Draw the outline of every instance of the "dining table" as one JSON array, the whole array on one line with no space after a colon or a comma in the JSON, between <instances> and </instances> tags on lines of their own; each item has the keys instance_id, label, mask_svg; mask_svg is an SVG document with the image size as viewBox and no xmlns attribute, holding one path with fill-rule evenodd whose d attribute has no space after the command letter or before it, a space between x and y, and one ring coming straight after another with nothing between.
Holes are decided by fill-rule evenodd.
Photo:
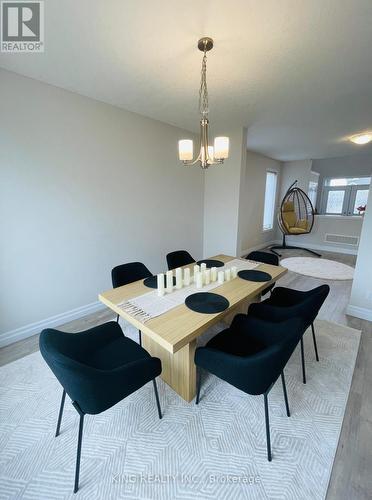
<instances>
[{"instance_id":1,"label":"dining table","mask_svg":"<svg viewBox=\"0 0 372 500\"><path fill-rule=\"evenodd\" d=\"M213 289L213 293L219 294L228 300L228 307L221 312L207 314L193 311L184 303L178 305L155 317L142 317L123 307L123 303L132 299L149 293L150 289L144 284L144 279L123 286L108 290L99 294L99 300L123 319L131 324L142 332L142 344L151 356L160 358L162 365L161 378L180 396L189 403L196 395L196 369L194 358L198 338L215 324L220 322L229 325L236 314L241 313L246 313L250 303L261 301L261 292L271 284L277 281L287 272L287 268L257 262L255 269L270 274L270 281L251 281L237 277L224 282ZM227 266L231 262L236 261L236 257L221 254L209 258L220 262ZM193 264L183 267L190 267L192 272Z\"/></svg>"}]
</instances>

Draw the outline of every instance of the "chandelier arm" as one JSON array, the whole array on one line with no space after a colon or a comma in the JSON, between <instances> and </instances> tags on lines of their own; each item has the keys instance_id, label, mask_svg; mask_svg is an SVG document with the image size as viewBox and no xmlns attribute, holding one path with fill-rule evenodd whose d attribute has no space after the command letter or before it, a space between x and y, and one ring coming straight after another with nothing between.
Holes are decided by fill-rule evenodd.
<instances>
[{"instance_id":1,"label":"chandelier arm","mask_svg":"<svg viewBox=\"0 0 372 500\"><path fill-rule=\"evenodd\" d=\"M194 160L185 160L182 162L186 165L190 166L194 165L201 160L201 154L199 153L198 157Z\"/></svg>"},{"instance_id":2,"label":"chandelier arm","mask_svg":"<svg viewBox=\"0 0 372 500\"><path fill-rule=\"evenodd\" d=\"M211 165L214 159L214 158L211 157L209 153L209 147L208 149L209 143L209 121L207 120L205 128L205 139L207 155L207 162Z\"/></svg>"},{"instance_id":3,"label":"chandelier arm","mask_svg":"<svg viewBox=\"0 0 372 500\"><path fill-rule=\"evenodd\" d=\"M202 121L203 125L203 142L202 146L203 150L202 158L204 161L204 166L207 167L209 163L208 141L208 119L204 118Z\"/></svg>"}]
</instances>

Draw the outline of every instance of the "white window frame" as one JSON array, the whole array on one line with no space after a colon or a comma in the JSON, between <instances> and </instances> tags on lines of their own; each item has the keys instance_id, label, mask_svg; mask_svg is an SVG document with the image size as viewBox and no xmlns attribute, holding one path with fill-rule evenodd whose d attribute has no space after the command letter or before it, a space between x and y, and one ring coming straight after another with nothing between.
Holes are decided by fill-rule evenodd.
<instances>
[{"instance_id":1,"label":"white window frame","mask_svg":"<svg viewBox=\"0 0 372 500\"><path fill-rule=\"evenodd\" d=\"M308 196L312 204L314 209L315 209L318 204L319 186L319 180L320 174L318 173L319 172L311 171L310 176L308 192ZM314 199L311 198L314 196Z\"/></svg>"},{"instance_id":2,"label":"white window frame","mask_svg":"<svg viewBox=\"0 0 372 500\"><path fill-rule=\"evenodd\" d=\"M325 215L334 215L353 216L357 215L353 211L358 190L369 190L371 186L367 184L363 184L344 186L330 186L326 185L330 178L324 180L324 185L322 190L322 194L321 213ZM344 191L344 196L343 205L341 213L334 213L326 211L329 193L332 191Z\"/></svg>"},{"instance_id":3,"label":"white window frame","mask_svg":"<svg viewBox=\"0 0 372 500\"><path fill-rule=\"evenodd\" d=\"M266 170L265 184L264 201L263 217L262 224L262 228L263 232L272 231L274 228L274 224L277 194L278 182L278 172L274 170ZM270 207L271 215L271 220L272 218L270 225L265 225L265 210L266 206L267 186L268 178L269 174L273 174L275 177L275 182L274 195L272 201L272 206Z\"/></svg>"}]
</instances>

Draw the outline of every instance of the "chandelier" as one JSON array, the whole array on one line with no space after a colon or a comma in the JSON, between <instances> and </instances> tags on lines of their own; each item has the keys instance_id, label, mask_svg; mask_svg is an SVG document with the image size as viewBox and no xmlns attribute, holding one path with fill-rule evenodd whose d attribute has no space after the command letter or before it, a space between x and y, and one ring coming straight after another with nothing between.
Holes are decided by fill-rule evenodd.
<instances>
[{"instance_id":1,"label":"chandelier","mask_svg":"<svg viewBox=\"0 0 372 500\"><path fill-rule=\"evenodd\" d=\"M208 116L209 110L207 80L206 78L207 64L207 52L213 48L213 39L206 37L202 37L198 42L198 47L203 53L201 73L201 80L199 92L199 111L201 116L200 121L200 145L197 158L194 161L193 154L193 140L180 140L178 144L179 148L179 159L186 165L194 165L199 162L202 169L206 169L211 165L223 163L228 156L229 150L229 137L216 137L214 140L214 146L209 145L208 131L209 123Z\"/></svg>"}]
</instances>

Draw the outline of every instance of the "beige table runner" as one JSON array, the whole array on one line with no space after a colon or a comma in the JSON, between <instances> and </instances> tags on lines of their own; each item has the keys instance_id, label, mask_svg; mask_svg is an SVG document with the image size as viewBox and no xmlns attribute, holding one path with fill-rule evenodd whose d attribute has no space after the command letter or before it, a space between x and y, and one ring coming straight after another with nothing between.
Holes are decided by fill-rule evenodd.
<instances>
[{"instance_id":1,"label":"beige table runner","mask_svg":"<svg viewBox=\"0 0 372 500\"><path fill-rule=\"evenodd\" d=\"M166 293L163 297L159 297L156 289L149 292L123 302L117 305L124 311L142 322L145 322L166 312L184 303L188 295L200 292L208 292L220 285L217 281L204 286L202 289L197 289L195 283L192 284L179 290L177 289L170 293ZM256 268L260 263L248 260L234 259L227 263L222 267L217 268L217 271L222 271L236 267L238 271L243 270L250 270Z\"/></svg>"}]
</instances>

